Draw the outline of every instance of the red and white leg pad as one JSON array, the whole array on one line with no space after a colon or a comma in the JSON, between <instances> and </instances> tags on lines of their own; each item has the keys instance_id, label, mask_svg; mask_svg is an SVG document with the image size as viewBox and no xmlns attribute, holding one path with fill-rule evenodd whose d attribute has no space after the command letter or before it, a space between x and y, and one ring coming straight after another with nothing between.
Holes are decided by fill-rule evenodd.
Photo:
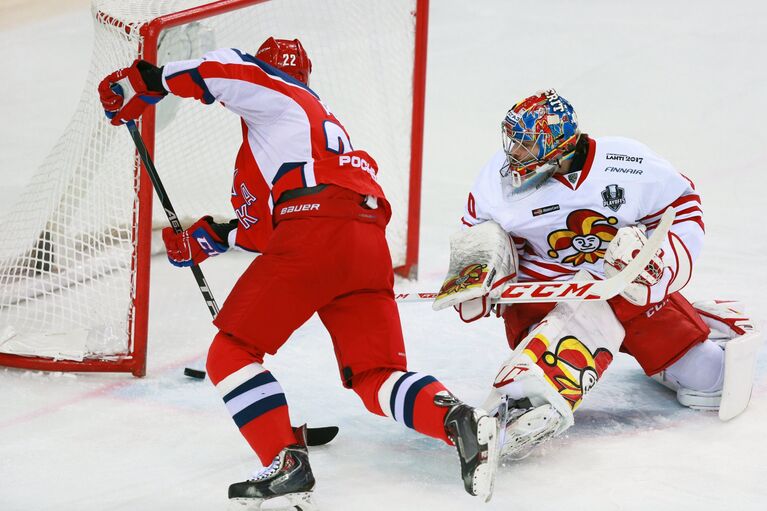
<instances>
[{"instance_id":1,"label":"red and white leg pad","mask_svg":"<svg viewBox=\"0 0 767 511\"><path fill-rule=\"evenodd\" d=\"M550 436L559 435L574 423L573 412L581 403L585 395L592 389L611 362L625 335L625 331L606 302L561 302L528 334L500 369L493 384L494 388L483 407L491 411L499 406L501 395L507 395L511 401L528 398L534 409L507 425L507 442L514 438L515 428L523 427L525 416L535 412L544 418L550 430L551 410L556 412L558 421ZM538 425L530 429L540 431L542 418L536 418ZM581 280L585 277L579 274L576 278Z\"/></svg>"}]
</instances>

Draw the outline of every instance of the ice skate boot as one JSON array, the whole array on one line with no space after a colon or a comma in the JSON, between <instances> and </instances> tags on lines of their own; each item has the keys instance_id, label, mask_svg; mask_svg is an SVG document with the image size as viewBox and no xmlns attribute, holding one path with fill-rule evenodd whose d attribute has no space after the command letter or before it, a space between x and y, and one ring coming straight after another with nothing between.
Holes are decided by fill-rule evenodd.
<instances>
[{"instance_id":1,"label":"ice skate boot","mask_svg":"<svg viewBox=\"0 0 767 511\"><path fill-rule=\"evenodd\" d=\"M498 422L496 418L490 416L483 410L473 408L456 400L452 395L448 397L439 394L434 398L438 405L450 406L444 422L446 434L456 446L460 459L462 476L465 488L468 493L489 501L492 495L497 463L498 446L496 441L498 433Z\"/></svg>"},{"instance_id":2,"label":"ice skate boot","mask_svg":"<svg viewBox=\"0 0 767 511\"><path fill-rule=\"evenodd\" d=\"M275 458L271 464L253 475L252 479L230 485L228 495L231 502L235 502L250 510L261 510L262 503L274 499L286 502L281 509L294 509L298 511L313 511L317 509L313 501L312 492L315 484L315 480L308 459L308 452L305 446L297 444L285 447Z\"/></svg>"},{"instance_id":3,"label":"ice skate boot","mask_svg":"<svg viewBox=\"0 0 767 511\"><path fill-rule=\"evenodd\" d=\"M509 400L507 404L503 401L501 406L508 406L507 411L499 410L496 414L501 417L505 416L505 430L503 443L500 454L502 459L519 460L528 456L536 446L541 444L556 435L565 418L550 404L546 404L536 407L532 405L529 399L520 399L518 400Z\"/></svg>"}]
</instances>

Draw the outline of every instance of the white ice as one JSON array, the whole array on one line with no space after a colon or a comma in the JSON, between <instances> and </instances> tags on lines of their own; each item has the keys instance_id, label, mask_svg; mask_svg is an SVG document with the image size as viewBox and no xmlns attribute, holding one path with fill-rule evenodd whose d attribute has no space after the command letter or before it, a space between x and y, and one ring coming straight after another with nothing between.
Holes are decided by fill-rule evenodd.
<instances>
[{"instance_id":1,"label":"white ice","mask_svg":"<svg viewBox=\"0 0 767 511\"><path fill-rule=\"evenodd\" d=\"M696 183L704 201L707 243L686 294L691 298L743 299L758 320L767 318L767 231L762 223L767 185L764 150L767 145L766 99L767 3L757 0L731 0L543 2L436 0L431 5L421 241L420 280L396 283L399 290L436 289L447 267L447 239L456 227L474 174L500 143L499 122L512 102L538 89L554 86L576 106L583 129L592 135L622 135L637 138L665 156ZM295 423L339 424L342 432L331 445L311 451L318 501L324 511L367 510L724 510L753 511L767 509L767 442L767 357L762 349L751 406L743 415L725 424L714 415L680 408L670 392L646 378L633 360L621 354L576 415L576 426L523 461L501 467L493 500L486 506L464 493L454 450L366 412L355 395L340 386L328 336L314 318L267 364L286 389ZM45 374L0 368L0 510L226 510L226 487L257 468L257 461L231 422L211 384L185 379L183 366L201 363L213 331L191 276L156 257L153 268L148 377L139 380L123 375ZM79 6L30 21L12 23L13 10L3 6L0 27L0 212L57 140L76 107L88 65L92 33L87 8ZM450 310L435 314L425 303L400 306L412 369L433 373L468 402L481 402L498 365L508 352L499 320L464 326ZM204 269L217 296L223 298L248 258L234 254L206 263Z\"/></svg>"}]
</instances>

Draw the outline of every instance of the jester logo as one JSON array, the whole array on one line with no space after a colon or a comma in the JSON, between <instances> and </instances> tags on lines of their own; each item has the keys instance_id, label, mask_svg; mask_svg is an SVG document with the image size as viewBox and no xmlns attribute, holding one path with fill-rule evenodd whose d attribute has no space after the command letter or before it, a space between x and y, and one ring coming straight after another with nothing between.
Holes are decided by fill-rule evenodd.
<instances>
[{"instance_id":1,"label":"jester logo","mask_svg":"<svg viewBox=\"0 0 767 511\"><path fill-rule=\"evenodd\" d=\"M556 259L561 251L571 249L576 252L567 256L560 262L577 266L585 262L594 263L603 258L607 247L602 244L610 243L618 229L614 226L617 222L616 217L606 217L592 210L585 209L573 211L569 214L566 221L567 229L561 229L548 234L548 241L550 248L548 255Z\"/></svg>"},{"instance_id":2,"label":"jester logo","mask_svg":"<svg viewBox=\"0 0 767 511\"><path fill-rule=\"evenodd\" d=\"M549 351L549 342L543 335L537 335L529 343L524 351L543 371L547 380L568 403L574 411L579 406L583 398L594 386L613 359L613 355L605 348L599 348L593 353L578 339L573 336L566 336L560 339L555 351Z\"/></svg>"},{"instance_id":3,"label":"jester logo","mask_svg":"<svg viewBox=\"0 0 767 511\"><path fill-rule=\"evenodd\" d=\"M448 280L444 283L437 296L443 296L459 292L473 286L480 285L484 282L487 275L487 265L477 263L464 267L456 277Z\"/></svg>"}]
</instances>

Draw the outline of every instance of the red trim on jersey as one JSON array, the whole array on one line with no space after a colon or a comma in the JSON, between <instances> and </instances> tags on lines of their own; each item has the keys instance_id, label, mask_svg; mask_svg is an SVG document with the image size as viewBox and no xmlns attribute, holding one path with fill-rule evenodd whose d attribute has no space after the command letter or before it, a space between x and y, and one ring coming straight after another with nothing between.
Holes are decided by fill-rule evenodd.
<instances>
[{"instance_id":1,"label":"red trim on jersey","mask_svg":"<svg viewBox=\"0 0 767 511\"><path fill-rule=\"evenodd\" d=\"M705 232L705 225L702 219L702 218L695 216L697 217L686 218L688 219L683 219L673 222L673 224L672 225L690 221L697 223L700 227L703 232Z\"/></svg>"},{"instance_id":2,"label":"red trim on jersey","mask_svg":"<svg viewBox=\"0 0 767 511\"><path fill-rule=\"evenodd\" d=\"M701 200L699 194L688 194L690 195L685 195L678 198L667 206L660 210L651 214L649 214L639 219L640 222L651 219L654 217L662 215L668 208L670 206L677 208L689 202L696 202L701 205Z\"/></svg>"},{"instance_id":3,"label":"red trim on jersey","mask_svg":"<svg viewBox=\"0 0 767 511\"><path fill-rule=\"evenodd\" d=\"M748 318L744 317L728 318L724 318L705 311L697 308L695 310L699 315L704 316L725 324L733 330L736 334L740 335L744 335L746 332L746 330L736 324L736 321L748 321ZM727 303L726 301L722 303ZM715 302L719 303L718 301Z\"/></svg>"},{"instance_id":4,"label":"red trim on jersey","mask_svg":"<svg viewBox=\"0 0 767 511\"><path fill-rule=\"evenodd\" d=\"M561 183L573 190L577 190L581 184L585 181L591 169L595 157L596 147L596 143L594 139L589 138L588 141L589 146L586 159L583 167L580 172L580 176L574 185L567 179L566 174L555 174L553 177Z\"/></svg>"},{"instance_id":5,"label":"red trim on jersey","mask_svg":"<svg viewBox=\"0 0 767 511\"><path fill-rule=\"evenodd\" d=\"M683 215L692 213L697 211L698 212L702 215L702 211L700 207L698 206L692 206L685 209L676 211L676 215L677 217L681 217Z\"/></svg>"},{"instance_id":6,"label":"red trim on jersey","mask_svg":"<svg viewBox=\"0 0 767 511\"><path fill-rule=\"evenodd\" d=\"M467 204L467 211L472 218L477 219L476 210L476 202L474 197L471 191L468 195Z\"/></svg>"},{"instance_id":7,"label":"red trim on jersey","mask_svg":"<svg viewBox=\"0 0 767 511\"><path fill-rule=\"evenodd\" d=\"M671 286L679 275L680 257L675 245L671 240L672 236L678 241L685 253L688 261L690 261L690 272L688 273L687 280L679 287L675 289L678 291L685 287L690 281L692 274L692 255L684 242L678 235L672 232L668 233L669 244L673 250L676 264L676 271L674 273L673 277L669 282L667 289L671 287Z\"/></svg>"},{"instance_id":8,"label":"red trim on jersey","mask_svg":"<svg viewBox=\"0 0 767 511\"><path fill-rule=\"evenodd\" d=\"M520 264L520 271L533 278L537 280L541 280L546 281L554 280L555 277L553 277L539 273L527 267L523 264Z\"/></svg>"},{"instance_id":9,"label":"red trim on jersey","mask_svg":"<svg viewBox=\"0 0 767 511\"><path fill-rule=\"evenodd\" d=\"M705 225L700 214L692 217L679 219L675 219L672 225L676 225L680 224L684 222L693 221L699 225L703 232L705 232ZM657 221L649 224L646 224L646 228L649 230L656 228L661 222Z\"/></svg>"},{"instance_id":10,"label":"red trim on jersey","mask_svg":"<svg viewBox=\"0 0 767 511\"><path fill-rule=\"evenodd\" d=\"M550 271L561 273L570 274L574 274L578 272L574 271L567 268L554 263L530 260L526 260L525 263L537 265Z\"/></svg>"},{"instance_id":11,"label":"red trim on jersey","mask_svg":"<svg viewBox=\"0 0 767 511\"><path fill-rule=\"evenodd\" d=\"M509 281L513 280L514 279L518 276L517 272L515 272L511 274L504 277L496 282L492 285L491 289L495 289Z\"/></svg>"},{"instance_id":12,"label":"red trim on jersey","mask_svg":"<svg viewBox=\"0 0 767 511\"><path fill-rule=\"evenodd\" d=\"M696 189L693 181L685 175L680 172L680 174L683 178L687 180L690 185L690 187L694 190Z\"/></svg>"}]
</instances>

